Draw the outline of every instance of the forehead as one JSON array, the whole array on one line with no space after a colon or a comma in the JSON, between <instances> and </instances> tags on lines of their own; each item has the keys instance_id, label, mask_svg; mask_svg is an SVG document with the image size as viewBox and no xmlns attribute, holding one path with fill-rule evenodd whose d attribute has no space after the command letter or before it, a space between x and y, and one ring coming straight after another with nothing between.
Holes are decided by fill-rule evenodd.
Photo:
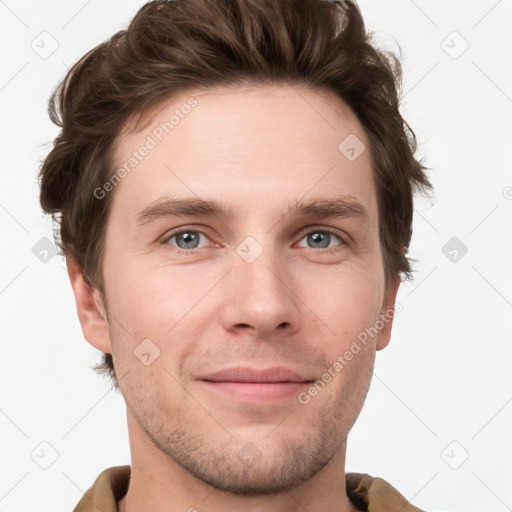
<instances>
[{"instance_id":1,"label":"forehead","mask_svg":"<svg viewBox=\"0 0 512 512\"><path fill-rule=\"evenodd\" d=\"M352 110L332 93L288 85L253 87L198 89L181 92L149 111L138 127L131 119L119 137L114 155L114 171L123 168L128 171L116 188L114 201L140 209L149 203L167 194L182 197L210 197L214 194L224 202L237 202L241 205L262 206L261 200L271 210L271 198L293 201L306 196L350 195L359 199L372 214L376 215L375 193L368 140L365 132Z\"/></svg>"}]
</instances>

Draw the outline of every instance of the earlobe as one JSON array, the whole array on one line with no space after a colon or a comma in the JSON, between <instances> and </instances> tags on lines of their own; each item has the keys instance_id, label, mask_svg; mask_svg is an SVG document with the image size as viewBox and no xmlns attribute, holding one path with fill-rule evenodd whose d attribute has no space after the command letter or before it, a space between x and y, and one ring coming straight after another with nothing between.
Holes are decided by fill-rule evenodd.
<instances>
[{"instance_id":1,"label":"earlobe","mask_svg":"<svg viewBox=\"0 0 512 512\"><path fill-rule=\"evenodd\" d=\"M395 311L394 311L397 292L401 283L400 277L397 277L390 288L384 300L379 319L383 324L377 339L376 350L382 350L389 344L390 340Z\"/></svg>"},{"instance_id":2,"label":"earlobe","mask_svg":"<svg viewBox=\"0 0 512 512\"><path fill-rule=\"evenodd\" d=\"M68 255L66 261L68 273L75 298L77 312L84 336L89 343L99 350L105 353L112 353L107 317L105 308L103 304L99 290L91 288L85 281L80 264L76 258Z\"/></svg>"}]
</instances>

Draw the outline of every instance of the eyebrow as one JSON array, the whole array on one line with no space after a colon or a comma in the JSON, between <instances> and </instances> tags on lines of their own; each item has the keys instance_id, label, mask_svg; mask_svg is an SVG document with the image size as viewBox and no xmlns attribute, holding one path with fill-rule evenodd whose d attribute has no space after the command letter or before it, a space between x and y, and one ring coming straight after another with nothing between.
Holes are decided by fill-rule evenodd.
<instances>
[{"instance_id":1,"label":"eyebrow","mask_svg":"<svg viewBox=\"0 0 512 512\"><path fill-rule=\"evenodd\" d=\"M141 226L163 218L174 217L185 217L196 216L217 217L228 220L236 217L236 209L226 203L196 198L167 198L159 199L150 204L137 215L137 224ZM369 216L365 207L351 196L332 199L321 198L306 202L299 200L289 203L287 208L288 214L298 217L335 218L354 218L362 221L365 225L369 226Z\"/></svg>"}]
</instances>

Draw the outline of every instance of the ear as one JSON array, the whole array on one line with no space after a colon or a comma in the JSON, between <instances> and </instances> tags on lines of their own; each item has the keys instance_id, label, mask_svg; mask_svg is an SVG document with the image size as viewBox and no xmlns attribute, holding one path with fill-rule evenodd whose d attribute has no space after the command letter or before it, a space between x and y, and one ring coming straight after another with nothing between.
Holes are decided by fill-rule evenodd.
<instances>
[{"instance_id":1,"label":"ear","mask_svg":"<svg viewBox=\"0 0 512 512\"><path fill-rule=\"evenodd\" d=\"M396 297L401 281L400 277L397 277L393 283L389 287L385 296L379 318L384 324L378 335L377 339L376 350L383 350L390 342L391 333L395 310L394 311Z\"/></svg>"},{"instance_id":2,"label":"ear","mask_svg":"<svg viewBox=\"0 0 512 512\"><path fill-rule=\"evenodd\" d=\"M85 281L80 264L76 258L71 256L66 256L66 261L68 273L75 298L77 308L77 312L85 339L93 346L104 353L112 353L107 317L105 308L99 290L91 288Z\"/></svg>"}]
</instances>

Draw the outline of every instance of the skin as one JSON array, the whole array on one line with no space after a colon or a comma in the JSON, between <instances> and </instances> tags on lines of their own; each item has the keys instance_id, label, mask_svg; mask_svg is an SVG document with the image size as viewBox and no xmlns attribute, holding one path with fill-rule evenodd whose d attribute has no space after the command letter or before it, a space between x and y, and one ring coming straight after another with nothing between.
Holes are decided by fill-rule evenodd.
<instances>
[{"instance_id":1,"label":"skin","mask_svg":"<svg viewBox=\"0 0 512 512\"><path fill-rule=\"evenodd\" d=\"M68 269L85 338L100 351L112 353L122 395L125 399L133 469L128 494L118 503L121 512L204 510L289 512L301 510L353 512L357 510L345 493L345 460L347 435L361 411L370 384L376 350L382 350L389 342L392 324L390 320L308 404L299 403L296 394L277 401L251 403L218 394L198 379L199 375L242 364L259 369L284 365L317 381L360 334L393 307L400 279L385 287L383 262L379 239L377 202L367 136L351 109L329 94L285 85L188 91L162 103L152 114L149 125L137 132L125 130L116 149L116 164L121 165L160 123L193 96L199 103L116 187L106 233L103 267L107 310L97 289L87 287L76 261L68 257ZM138 227L136 215L158 198L171 197L219 200L237 210L233 219L201 216L162 218ZM294 200L348 197L363 205L368 214L368 224L357 218L315 218L290 215L286 205ZM367 147L355 161L349 161L337 147L350 134L355 134ZM263 252L250 264L235 251L248 235L258 241ZM141 341L150 338L161 354L147 367L134 354ZM203 234L187 255L178 251L185 243L169 236L174 228ZM306 235L335 229L325 248ZM257 449L254 464L249 467L240 457L250 442Z\"/></svg>"}]
</instances>

